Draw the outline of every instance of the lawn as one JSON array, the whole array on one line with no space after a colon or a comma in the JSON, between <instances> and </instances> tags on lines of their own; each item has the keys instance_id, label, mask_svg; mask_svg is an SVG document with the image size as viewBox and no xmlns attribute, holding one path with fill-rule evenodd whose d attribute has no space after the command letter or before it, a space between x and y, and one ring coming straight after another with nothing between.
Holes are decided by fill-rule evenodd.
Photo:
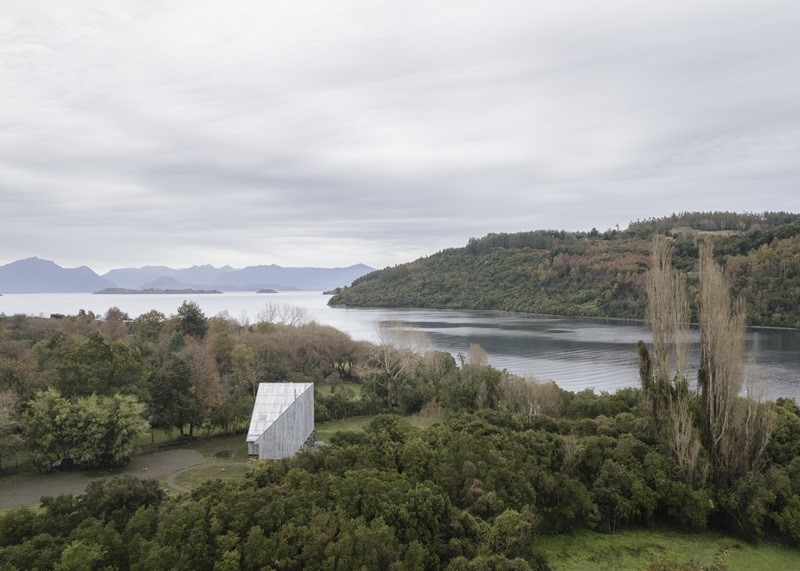
<instances>
[{"instance_id":1,"label":"lawn","mask_svg":"<svg viewBox=\"0 0 800 571\"><path fill-rule=\"evenodd\" d=\"M328 443L331 437L335 432L342 431L352 431L361 430L375 417L365 416L361 416L342 420L336 420L318 423L315 424L316 436L316 440Z\"/></svg>"},{"instance_id":2,"label":"lawn","mask_svg":"<svg viewBox=\"0 0 800 571\"><path fill-rule=\"evenodd\" d=\"M316 385L315 388L318 393L324 395L328 395L340 389L347 389L353 392L356 399L360 398L362 385L358 383L346 382L337 382L335 383L321 383Z\"/></svg>"},{"instance_id":3,"label":"lawn","mask_svg":"<svg viewBox=\"0 0 800 571\"><path fill-rule=\"evenodd\" d=\"M362 430L375 416L359 416L341 420L334 420L320 423L316 423L316 440L327 443L332 435L336 432L341 431L349 431ZM426 429L435 424L443 421L443 412L439 409L429 409L413 415L400 417L405 421L418 428Z\"/></svg>"},{"instance_id":4,"label":"lawn","mask_svg":"<svg viewBox=\"0 0 800 571\"><path fill-rule=\"evenodd\" d=\"M190 490L211 479L220 479L224 481L242 481L249 470L249 466L237 465L227 465L213 464L211 465L202 465L182 473L173 479L175 483Z\"/></svg>"},{"instance_id":5,"label":"lawn","mask_svg":"<svg viewBox=\"0 0 800 571\"><path fill-rule=\"evenodd\" d=\"M555 570L673 570L721 570L800 569L800 550L770 543L753 544L715 533L683 533L667 530L632 530L609 534L603 534L582 530L572 534L540 538L536 546L544 552Z\"/></svg>"}]
</instances>

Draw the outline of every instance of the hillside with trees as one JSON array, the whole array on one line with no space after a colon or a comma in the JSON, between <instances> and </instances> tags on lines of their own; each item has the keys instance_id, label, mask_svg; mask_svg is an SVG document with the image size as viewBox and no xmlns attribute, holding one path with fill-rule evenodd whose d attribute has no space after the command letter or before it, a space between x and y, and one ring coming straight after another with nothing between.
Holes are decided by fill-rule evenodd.
<instances>
[{"instance_id":1,"label":"hillside with trees","mask_svg":"<svg viewBox=\"0 0 800 571\"><path fill-rule=\"evenodd\" d=\"M700 243L713 242L715 260L724 266L726 280L746 302L749 325L800 327L800 305L794 302L800 297L800 215L787 213L741 214L726 212L677 213L669 217L632 222L625 230L574 232L544 230L511 234L491 234L479 239L471 238L465 247L447 249L415 261L370 273L337 292L330 300L331 305L355 307L401 307L496 310L575 316L643 319L645 315L645 274L648 268L651 239L655 235L668 236L672 244L672 263L688 274L690 308L695 322L697 317L697 267Z\"/></svg>"}]
</instances>

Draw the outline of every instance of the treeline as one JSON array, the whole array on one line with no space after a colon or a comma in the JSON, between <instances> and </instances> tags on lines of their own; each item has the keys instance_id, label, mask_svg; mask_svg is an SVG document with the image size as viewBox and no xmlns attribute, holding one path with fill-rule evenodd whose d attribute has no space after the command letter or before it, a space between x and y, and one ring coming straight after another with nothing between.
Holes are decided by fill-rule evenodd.
<instances>
[{"instance_id":1,"label":"treeline","mask_svg":"<svg viewBox=\"0 0 800 571\"><path fill-rule=\"evenodd\" d=\"M741 213L725 211L713 212L684 212L661 218L653 218L631 222L626 231L646 236L654 233L661 234L666 234L682 228L708 232L730 231L737 232L746 232L756 227L766 230L785 225L800 222L800 214L785 212Z\"/></svg>"},{"instance_id":2,"label":"treeline","mask_svg":"<svg viewBox=\"0 0 800 571\"><path fill-rule=\"evenodd\" d=\"M697 266L699 247L703 241L713 241L715 257L724 267L735 294L741 294L747 304L749 324L800 328L800 306L791 302L800 290L800 215L787 213L741 214L726 212L677 213L669 217L633 222L624 230L570 232L549 230L508 234L491 234L479 239L471 238L465 247L447 249L433 255L363 276L331 298L330 304L359 307L404 307L499 310L577 316L643 319L645 310L645 274L649 266L650 240L656 234L668 235L673 243L673 265L688 273L693 316L697 316Z\"/></svg>"}]
</instances>

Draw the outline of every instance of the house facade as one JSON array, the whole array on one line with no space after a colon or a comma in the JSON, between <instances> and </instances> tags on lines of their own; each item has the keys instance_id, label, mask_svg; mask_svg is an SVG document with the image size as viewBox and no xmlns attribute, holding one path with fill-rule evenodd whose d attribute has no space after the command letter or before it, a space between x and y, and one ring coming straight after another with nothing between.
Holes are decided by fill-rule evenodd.
<instances>
[{"instance_id":1,"label":"house facade","mask_svg":"<svg viewBox=\"0 0 800 571\"><path fill-rule=\"evenodd\" d=\"M314 383L284 383L260 383L258 389L247 437L248 455L264 459L278 459L292 456L305 445L313 445L315 437L314 422Z\"/></svg>"}]
</instances>

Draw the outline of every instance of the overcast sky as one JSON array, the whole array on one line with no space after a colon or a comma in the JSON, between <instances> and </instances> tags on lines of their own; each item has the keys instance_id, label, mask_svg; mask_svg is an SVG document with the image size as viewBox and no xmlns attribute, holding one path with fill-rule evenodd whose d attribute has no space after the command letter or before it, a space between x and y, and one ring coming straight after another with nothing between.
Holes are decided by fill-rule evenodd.
<instances>
[{"instance_id":1,"label":"overcast sky","mask_svg":"<svg viewBox=\"0 0 800 571\"><path fill-rule=\"evenodd\" d=\"M464 1L160 1L2 0L0 10L0 264L34 255L66 266L87 265L98 271L153 263L184 267L196 264L342 266L360 262L376 267L402 263L492 232L539 229L602 230L637 219L689 210L800 211L800 1L783 1Z\"/></svg>"}]
</instances>

